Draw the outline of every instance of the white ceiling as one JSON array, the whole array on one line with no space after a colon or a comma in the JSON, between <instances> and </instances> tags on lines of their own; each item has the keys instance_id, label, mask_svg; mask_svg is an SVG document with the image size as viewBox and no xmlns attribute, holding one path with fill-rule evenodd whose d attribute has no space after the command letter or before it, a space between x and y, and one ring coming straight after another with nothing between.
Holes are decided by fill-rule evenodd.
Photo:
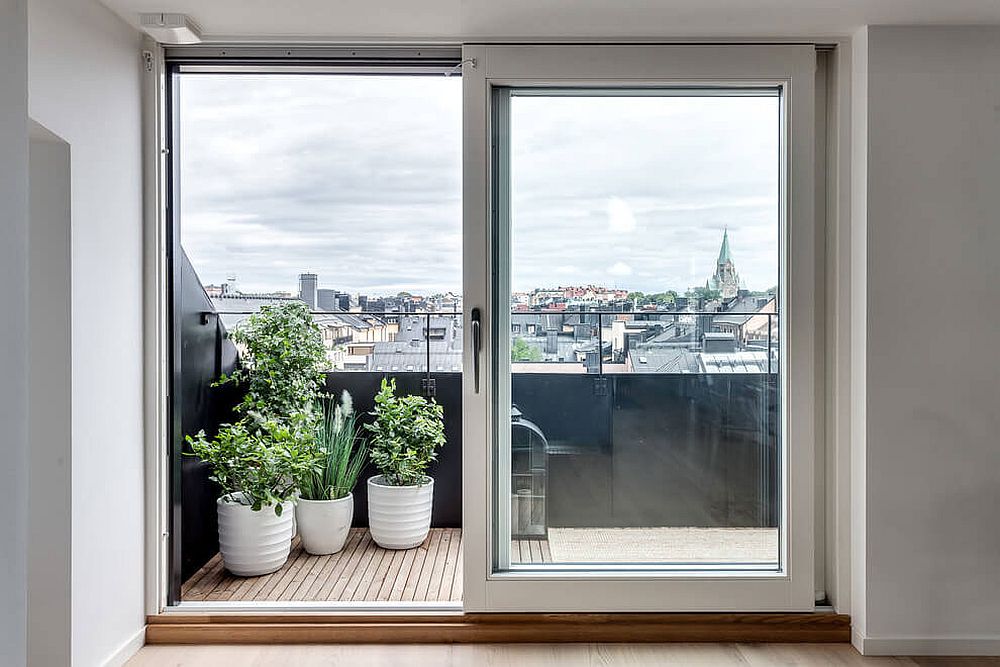
<instances>
[{"instance_id":1,"label":"white ceiling","mask_svg":"<svg viewBox=\"0 0 1000 667\"><path fill-rule=\"evenodd\" d=\"M135 26L140 12L184 12L198 22L208 36L220 39L286 37L329 39L408 39L461 41L479 39L560 38L750 37L802 36L806 37L846 35L865 24L951 24L1000 23L1000 0L100 0Z\"/></svg>"}]
</instances>

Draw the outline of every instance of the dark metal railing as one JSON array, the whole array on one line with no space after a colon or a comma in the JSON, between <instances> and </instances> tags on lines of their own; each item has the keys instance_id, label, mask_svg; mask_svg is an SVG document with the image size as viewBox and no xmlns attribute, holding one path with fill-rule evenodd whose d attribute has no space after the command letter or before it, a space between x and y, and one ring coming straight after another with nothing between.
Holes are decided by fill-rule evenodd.
<instances>
[{"instance_id":1,"label":"dark metal railing","mask_svg":"<svg viewBox=\"0 0 1000 667\"><path fill-rule=\"evenodd\" d=\"M681 311L673 310L669 311L657 310L594 310L584 311L558 309L524 310L511 310L511 316L556 315L573 316L598 315L597 331L598 375L604 375L603 321L605 316L643 316L656 319L647 320L656 322L660 317L679 317L683 316L702 317L728 317L732 316L743 317L765 316L768 318L766 339L767 369L768 374L773 373L773 329L775 325L774 318L778 317L779 313L735 311Z\"/></svg>"},{"instance_id":2,"label":"dark metal railing","mask_svg":"<svg viewBox=\"0 0 1000 667\"><path fill-rule=\"evenodd\" d=\"M541 308L530 310L510 310L511 317L551 316L576 317L597 316L596 332L597 346L597 375L604 375L604 341L603 326L605 317L641 317L637 321L657 322L665 318L695 317L702 318L739 317L750 317L760 316L768 318L766 341L767 374L773 373L774 327L778 313L751 311L626 310L577 310ZM433 382L430 378L432 372L431 325L434 318L452 319L456 322L458 331L461 332L463 311L422 311L418 312L380 311L338 311L310 310L311 315L332 318L377 318L385 320L385 324L395 323L406 318L422 320L424 348L425 367L429 385ZM235 310L202 313L202 323L207 323L208 317L216 315L247 316L255 314L260 310ZM340 344L358 344L400 341L360 340L340 336L335 343ZM550 361L538 363L569 363ZM394 372L421 372L404 370ZM350 322L345 322L345 326L351 326ZM432 392L434 387L428 386Z\"/></svg>"}]
</instances>

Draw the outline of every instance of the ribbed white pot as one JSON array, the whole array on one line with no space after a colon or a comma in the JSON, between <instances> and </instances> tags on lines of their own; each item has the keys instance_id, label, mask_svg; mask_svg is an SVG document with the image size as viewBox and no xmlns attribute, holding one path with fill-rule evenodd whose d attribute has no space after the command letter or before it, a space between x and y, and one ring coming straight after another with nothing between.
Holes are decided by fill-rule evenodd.
<instances>
[{"instance_id":1,"label":"ribbed white pot","mask_svg":"<svg viewBox=\"0 0 1000 667\"><path fill-rule=\"evenodd\" d=\"M217 504L220 550L226 569L236 576L256 576L271 573L281 568L288 558L293 532L294 504L290 501L283 503L281 516L276 516L273 506L266 506L258 511L253 511L250 506L241 504L239 494L234 494L235 502L223 497L218 499Z\"/></svg>"},{"instance_id":2,"label":"ribbed white pot","mask_svg":"<svg viewBox=\"0 0 1000 667\"><path fill-rule=\"evenodd\" d=\"M428 477L428 483L417 486L393 486L385 484L380 474L368 479L368 503L369 527L373 540L380 546L387 549L409 549L420 545L426 538L430 529L433 495L433 479Z\"/></svg>"},{"instance_id":3,"label":"ribbed white pot","mask_svg":"<svg viewBox=\"0 0 1000 667\"><path fill-rule=\"evenodd\" d=\"M309 554L323 555L336 553L343 549L347 539L353 518L354 506L353 494L349 493L346 497L334 500L308 500L300 497L297 501L295 513L299 532L303 547Z\"/></svg>"}]
</instances>

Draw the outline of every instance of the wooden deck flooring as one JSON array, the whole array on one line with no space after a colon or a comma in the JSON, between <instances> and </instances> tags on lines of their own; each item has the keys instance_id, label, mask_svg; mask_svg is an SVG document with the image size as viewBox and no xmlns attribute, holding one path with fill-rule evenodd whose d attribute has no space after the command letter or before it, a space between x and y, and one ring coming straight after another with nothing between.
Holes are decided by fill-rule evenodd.
<instances>
[{"instance_id":1,"label":"wooden deck flooring","mask_svg":"<svg viewBox=\"0 0 1000 667\"><path fill-rule=\"evenodd\" d=\"M222 602L246 602L261 601L278 602L323 601L460 602L462 598L462 530L455 528L435 528L420 547L404 551L383 549L374 544L367 529L354 528L342 552L326 556L311 556L303 550L298 539L294 539L288 561L278 572L258 577L237 577L226 571L218 554L183 584L181 601ZM516 562L543 562L551 559L546 543L535 541L517 541L512 544L512 559Z\"/></svg>"}]
</instances>

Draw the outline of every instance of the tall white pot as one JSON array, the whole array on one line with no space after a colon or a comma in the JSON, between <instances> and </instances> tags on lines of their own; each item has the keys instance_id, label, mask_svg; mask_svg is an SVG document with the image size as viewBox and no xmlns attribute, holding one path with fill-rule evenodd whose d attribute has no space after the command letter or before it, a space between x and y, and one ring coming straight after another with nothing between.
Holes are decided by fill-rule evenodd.
<instances>
[{"instance_id":1,"label":"tall white pot","mask_svg":"<svg viewBox=\"0 0 1000 667\"><path fill-rule=\"evenodd\" d=\"M380 546L387 549L409 549L420 545L426 538L430 529L433 495L433 479L428 477L427 483L416 486L393 486L385 484L381 474L368 479L368 503L369 527L373 540Z\"/></svg>"},{"instance_id":2,"label":"tall white pot","mask_svg":"<svg viewBox=\"0 0 1000 667\"><path fill-rule=\"evenodd\" d=\"M303 547L309 554L318 555L334 554L342 550L347 539L353 518L354 506L353 494L349 493L346 497L334 500L308 500L300 497L297 501L295 513L299 532Z\"/></svg>"},{"instance_id":3,"label":"tall white pot","mask_svg":"<svg viewBox=\"0 0 1000 667\"><path fill-rule=\"evenodd\" d=\"M226 569L236 576L256 576L271 573L281 568L288 558L293 532L294 504L290 501L283 503L281 516L276 515L273 506L266 506L254 512L249 505L241 504L242 497L235 493L234 501L223 497L218 499L217 504L220 550Z\"/></svg>"}]
</instances>

